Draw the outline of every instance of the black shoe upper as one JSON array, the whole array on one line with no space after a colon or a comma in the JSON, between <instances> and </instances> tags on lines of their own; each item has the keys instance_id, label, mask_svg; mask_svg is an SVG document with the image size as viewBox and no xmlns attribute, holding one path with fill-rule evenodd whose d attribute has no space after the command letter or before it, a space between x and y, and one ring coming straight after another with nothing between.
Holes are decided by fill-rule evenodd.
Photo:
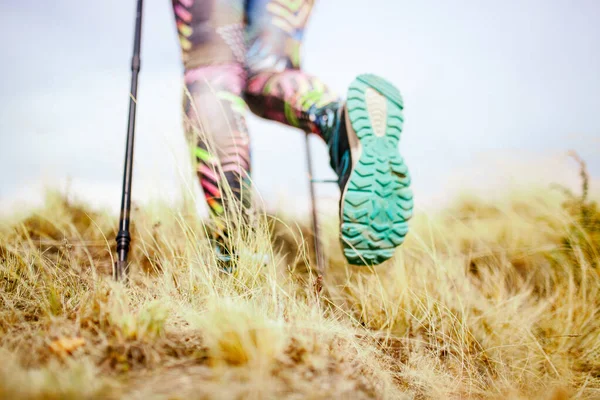
<instances>
[{"instance_id":1,"label":"black shoe upper","mask_svg":"<svg viewBox=\"0 0 600 400\"><path fill-rule=\"evenodd\" d=\"M345 118L345 107L339 103L334 103L322 109L318 110L318 115L315 116L315 122L320 128L322 136L326 142L329 150L330 160L330 165L337 175L340 188L342 191L349 178L352 164L350 148Z\"/></svg>"}]
</instances>

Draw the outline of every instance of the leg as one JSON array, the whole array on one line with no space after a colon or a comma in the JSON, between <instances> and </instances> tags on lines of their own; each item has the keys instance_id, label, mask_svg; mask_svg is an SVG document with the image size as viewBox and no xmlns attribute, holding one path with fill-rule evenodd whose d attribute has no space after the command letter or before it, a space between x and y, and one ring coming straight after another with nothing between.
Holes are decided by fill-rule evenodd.
<instances>
[{"instance_id":1,"label":"leg","mask_svg":"<svg viewBox=\"0 0 600 400\"><path fill-rule=\"evenodd\" d=\"M251 110L260 116L279 121L318 134L326 141L329 148L331 166L338 174L341 193L340 204L340 236L345 256L351 264L368 265L378 264L392 257L395 247L403 242L408 230L407 220L411 218L413 205L409 174L403 159L398 152L398 145L403 123L403 102L398 90L382 78L371 75L360 75L350 86L345 105L323 83L301 71L299 52L302 37L314 0L250 0L249 21L247 32L250 44L246 63L250 74L245 94Z\"/></svg>"},{"instance_id":2,"label":"leg","mask_svg":"<svg viewBox=\"0 0 600 400\"><path fill-rule=\"evenodd\" d=\"M179 35L185 72L185 83L187 91L184 97L185 127L197 164L197 171L205 197L217 228L216 233L222 241L228 236L226 226L249 214L250 206L250 157L249 140L245 119L247 107L242 97L246 76L243 64L245 47L243 43L243 21L244 11L242 1L210 0L173 0L173 8Z\"/></svg>"},{"instance_id":3,"label":"leg","mask_svg":"<svg viewBox=\"0 0 600 400\"><path fill-rule=\"evenodd\" d=\"M249 0L247 4L248 23L247 28L248 51L246 61L249 77L246 93L246 98L251 109L256 115L302 129L307 132L315 133L327 140L332 129L331 124L336 114L340 111L342 104L338 96L316 77L308 75L301 70L300 50L304 31L313 7L314 0Z\"/></svg>"}]
</instances>

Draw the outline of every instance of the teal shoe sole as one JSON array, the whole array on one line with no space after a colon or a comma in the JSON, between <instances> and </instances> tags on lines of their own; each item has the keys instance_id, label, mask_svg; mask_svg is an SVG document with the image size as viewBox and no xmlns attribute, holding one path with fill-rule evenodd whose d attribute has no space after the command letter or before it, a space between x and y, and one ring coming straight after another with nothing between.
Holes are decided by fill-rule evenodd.
<instances>
[{"instance_id":1,"label":"teal shoe sole","mask_svg":"<svg viewBox=\"0 0 600 400\"><path fill-rule=\"evenodd\" d=\"M342 193L340 214L342 247L348 262L354 265L377 265L392 257L396 247L402 244L408 231L408 221L412 216L413 200L408 169L398 151L398 147L403 125L403 101L399 91L387 81L374 75L359 75L351 85L347 93L346 120L353 164L348 181Z\"/></svg>"}]
</instances>

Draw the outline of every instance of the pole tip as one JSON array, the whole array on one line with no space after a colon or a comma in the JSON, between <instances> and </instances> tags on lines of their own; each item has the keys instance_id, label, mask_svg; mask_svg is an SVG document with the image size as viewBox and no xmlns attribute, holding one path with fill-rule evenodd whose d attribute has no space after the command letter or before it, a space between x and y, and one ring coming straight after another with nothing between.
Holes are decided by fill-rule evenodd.
<instances>
[{"instance_id":1,"label":"pole tip","mask_svg":"<svg viewBox=\"0 0 600 400\"><path fill-rule=\"evenodd\" d=\"M117 281L125 281L127 280L128 270L128 265L127 261L121 260L117 260L115 263L113 271L113 278Z\"/></svg>"}]
</instances>

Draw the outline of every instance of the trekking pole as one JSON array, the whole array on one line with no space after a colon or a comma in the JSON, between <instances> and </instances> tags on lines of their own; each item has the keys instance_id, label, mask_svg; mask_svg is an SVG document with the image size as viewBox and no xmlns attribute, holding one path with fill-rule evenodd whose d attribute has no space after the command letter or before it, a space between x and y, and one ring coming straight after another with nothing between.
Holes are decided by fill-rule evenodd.
<instances>
[{"instance_id":1,"label":"trekking pole","mask_svg":"<svg viewBox=\"0 0 600 400\"><path fill-rule=\"evenodd\" d=\"M117 260L113 272L114 279L118 280L122 280L127 278L129 266L127 260L131 239L129 230L130 220L131 194L134 141L136 109L137 95L138 77L140 69L140 53L142 21L142 10L143 0L137 0L136 21L135 26L133 55L131 63L131 68L132 74L129 101L129 111L125 157L122 194L119 228L116 238L117 248Z\"/></svg>"},{"instance_id":2,"label":"trekking pole","mask_svg":"<svg viewBox=\"0 0 600 400\"><path fill-rule=\"evenodd\" d=\"M312 215L312 223L314 238L314 245L317 264L317 272L319 277L324 276L324 258L321 247L319 231L318 217L316 207L315 189L314 184L319 181L313 180L312 159L309 140L309 133L307 133L305 138L307 161L307 169L310 186L311 207Z\"/></svg>"}]
</instances>

